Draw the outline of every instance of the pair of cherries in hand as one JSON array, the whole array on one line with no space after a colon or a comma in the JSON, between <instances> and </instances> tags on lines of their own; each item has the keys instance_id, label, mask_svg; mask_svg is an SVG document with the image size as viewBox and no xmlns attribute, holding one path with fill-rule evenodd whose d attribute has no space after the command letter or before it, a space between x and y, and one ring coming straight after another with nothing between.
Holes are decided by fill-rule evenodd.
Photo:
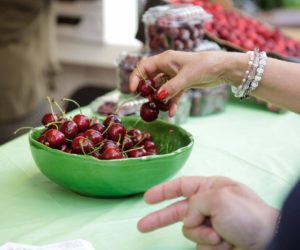
<instances>
[{"instance_id":1,"label":"pair of cherries in hand","mask_svg":"<svg viewBox=\"0 0 300 250\"><path fill-rule=\"evenodd\" d=\"M171 101L164 101L164 99L168 96L167 92L163 90L158 93L158 90L159 86L157 86L154 80L148 77L145 77L141 72L139 68L137 68L139 72L139 77L140 79L136 92L143 97L148 98L148 102L144 103L141 107L140 111L140 115L143 120L147 122L151 122L157 119L159 115L160 111L166 112L170 110L171 105Z\"/></svg>"}]
</instances>

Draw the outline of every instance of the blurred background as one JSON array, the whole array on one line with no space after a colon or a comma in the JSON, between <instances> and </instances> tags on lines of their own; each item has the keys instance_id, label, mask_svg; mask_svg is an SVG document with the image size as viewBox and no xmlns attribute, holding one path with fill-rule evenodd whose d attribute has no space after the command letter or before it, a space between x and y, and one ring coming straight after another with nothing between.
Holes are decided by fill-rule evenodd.
<instances>
[{"instance_id":1,"label":"blurred background","mask_svg":"<svg viewBox=\"0 0 300 250\"><path fill-rule=\"evenodd\" d=\"M17 128L24 126L37 126L43 114L50 110L45 96L50 96L58 100L64 97L76 99L81 105L87 105L96 98L116 88L118 79L116 58L124 51L132 51L142 49L144 40L143 31L140 20L145 8L166 3L164 1L128 0L39 0L0 0L0 9L2 14L0 18L0 143L6 142L14 137L12 132ZM238 9L273 26L280 27L282 32L300 41L300 0L236 0L233 5ZM63 106L69 111L75 107L70 105ZM215 2L229 2L224 0Z\"/></svg>"}]
</instances>

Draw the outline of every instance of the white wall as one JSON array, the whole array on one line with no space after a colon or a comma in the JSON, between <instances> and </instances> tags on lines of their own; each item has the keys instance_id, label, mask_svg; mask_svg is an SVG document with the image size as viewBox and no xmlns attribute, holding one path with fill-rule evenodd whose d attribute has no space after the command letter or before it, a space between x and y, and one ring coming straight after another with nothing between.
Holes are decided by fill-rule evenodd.
<instances>
[{"instance_id":1,"label":"white wall","mask_svg":"<svg viewBox=\"0 0 300 250\"><path fill-rule=\"evenodd\" d=\"M103 0L103 9L104 17L103 15L104 27L104 40L106 43L118 45L138 45L141 43L135 39L135 34L137 30L138 20L138 0Z\"/></svg>"}]
</instances>

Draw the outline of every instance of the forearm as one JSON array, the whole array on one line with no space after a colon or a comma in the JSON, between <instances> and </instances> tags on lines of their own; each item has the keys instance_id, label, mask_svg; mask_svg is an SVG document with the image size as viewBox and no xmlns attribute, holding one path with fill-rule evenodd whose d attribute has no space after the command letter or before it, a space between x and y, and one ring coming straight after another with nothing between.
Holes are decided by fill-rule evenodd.
<instances>
[{"instance_id":1,"label":"forearm","mask_svg":"<svg viewBox=\"0 0 300 250\"><path fill-rule=\"evenodd\" d=\"M270 58L268 58L267 63L263 77L261 82L259 86L251 95L267 101L295 112L300 113L300 64L291 63ZM239 53L230 53L232 54L227 54L229 63L226 64L226 71L224 74L228 81L232 84L236 86L240 85L241 81L245 74L247 67L249 59L248 55Z\"/></svg>"}]
</instances>

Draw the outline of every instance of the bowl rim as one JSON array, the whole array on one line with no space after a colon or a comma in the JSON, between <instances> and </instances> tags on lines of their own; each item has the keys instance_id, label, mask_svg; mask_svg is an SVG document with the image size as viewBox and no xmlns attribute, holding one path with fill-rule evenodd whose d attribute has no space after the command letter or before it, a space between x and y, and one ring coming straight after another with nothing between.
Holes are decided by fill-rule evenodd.
<instances>
[{"instance_id":1,"label":"bowl rim","mask_svg":"<svg viewBox=\"0 0 300 250\"><path fill-rule=\"evenodd\" d=\"M62 151L57 149L51 148L39 142L33 138L33 134L38 130L39 131L46 128L42 126L33 128L29 131L28 135L30 146L34 145L35 146L43 149L51 153L57 153L63 155L73 157L77 159L93 160L97 162L118 162L129 161L131 162L143 160L157 159L161 159L176 155L185 151L193 147L194 143L194 139L191 133L187 131L181 127L177 125L169 123L165 121L158 119L155 121L158 122L175 127L180 130L186 134L190 141L186 146L182 147L179 148L169 153L164 154L154 155L145 156L134 158L127 158L108 160L97 159L94 157L90 155L84 155L68 153ZM126 117L126 119L131 119L134 117Z\"/></svg>"}]
</instances>

